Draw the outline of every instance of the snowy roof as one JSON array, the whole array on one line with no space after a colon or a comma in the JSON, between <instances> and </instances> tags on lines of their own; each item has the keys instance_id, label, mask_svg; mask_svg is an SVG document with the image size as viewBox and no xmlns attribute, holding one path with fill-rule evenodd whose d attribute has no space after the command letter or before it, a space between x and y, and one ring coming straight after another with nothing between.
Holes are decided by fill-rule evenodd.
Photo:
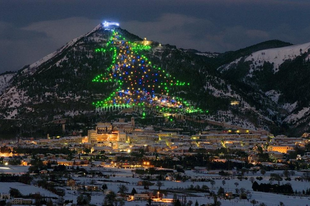
<instances>
[{"instance_id":1,"label":"snowy roof","mask_svg":"<svg viewBox=\"0 0 310 206\"><path fill-rule=\"evenodd\" d=\"M58 196L51 192L42 188L37 187L30 185L25 184L17 182L0 182L0 193L9 193L10 188L14 188L19 190L22 193L20 194L27 195L32 194L39 193L43 196L50 197L58 197Z\"/></svg>"},{"instance_id":2,"label":"snowy roof","mask_svg":"<svg viewBox=\"0 0 310 206\"><path fill-rule=\"evenodd\" d=\"M9 174L23 174L27 172L28 172L28 168L30 167L26 166L15 166L9 165L11 166L0 166L0 173Z\"/></svg>"}]
</instances>

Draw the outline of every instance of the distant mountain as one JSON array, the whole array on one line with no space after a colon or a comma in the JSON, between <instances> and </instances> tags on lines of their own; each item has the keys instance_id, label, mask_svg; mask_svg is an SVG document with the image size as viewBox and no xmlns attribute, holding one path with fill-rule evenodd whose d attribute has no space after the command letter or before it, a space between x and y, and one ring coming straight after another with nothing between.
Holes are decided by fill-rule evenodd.
<instances>
[{"instance_id":1,"label":"distant mountain","mask_svg":"<svg viewBox=\"0 0 310 206\"><path fill-rule=\"evenodd\" d=\"M310 95L307 91L309 87L309 48L310 44L294 45L277 40L273 40L251 46L240 50L223 53L202 52L194 50L184 50L171 45L161 45L157 42L151 42L150 49L141 52L155 65L165 70L168 76L188 83L189 86L170 91L170 93L180 97L195 107L208 112L195 117L220 122L245 128L258 129L262 128L275 133L282 133L294 135L299 135L309 130L310 114ZM104 84L93 82L94 78L108 68L113 60L113 52L95 52L98 48L106 50L111 37L111 31L105 29L102 25L98 25L93 31L71 41L61 48L31 65L27 65L16 73L8 73L0 75L0 134L6 134L12 131L26 135L44 135L48 133L52 135L61 133L60 127L56 126L59 119L67 122L67 129L86 131L94 122L103 118L102 114L96 113L93 103L107 98L117 86L114 82ZM141 38L117 26L115 30L129 42L142 42Z\"/></svg>"},{"instance_id":2,"label":"distant mountain","mask_svg":"<svg viewBox=\"0 0 310 206\"><path fill-rule=\"evenodd\" d=\"M218 71L223 75L220 76L236 86L242 92L248 101L258 109L266 116L273 120L285 132L292 135L301 133L309 130L309 102L310 98L308 90L310 86L308 79L310 78L310 43L294 45L278 48L260 50L238 58L228 64L218 67Z\"/></svg>"}]
</instances>

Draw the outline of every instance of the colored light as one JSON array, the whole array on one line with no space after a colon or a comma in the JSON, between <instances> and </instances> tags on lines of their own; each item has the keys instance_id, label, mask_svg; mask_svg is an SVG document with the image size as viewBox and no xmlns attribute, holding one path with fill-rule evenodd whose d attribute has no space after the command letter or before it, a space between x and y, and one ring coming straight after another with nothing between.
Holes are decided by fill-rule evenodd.
<instances>
[{"instance_id":1,"label":"colored light","mask_svg":"<svg viewBox=\"0 0 310 206\"><path fill-rule=\"evenodd\" d=\"M96 76L92 81L95 82L113 83L116 87L114 91L104 100L92 104L98 107L110 107L111 105L115 106L128 108L137 105L142 107L154 105L162 111L170 111L175 112L184 111L189 113L202 111L200 108L195 108L181 98L175 97L176 101L170 95L171 86L189 86L190 84L185 82L181 82L173 77L164 70L159 67L158 68L149 61L144 55L139 52L153 48L149 45L143 45L136 42L132 43L123 38L115 31L111 30L112 35L110 37L105 48L99 48L95 49L96 53L102 52L103 53L112 52L112 58L111 65L106 69L104 73ZM112 26L118 26L118 23L112 22L104 22L103 25L107 27ZM161 72L166 75L157 75ZM163 90L160 85L165 85ZM151 92L158 95L150 95ZM163 101L158 101L159 97ZM167 96L162 99L163 95ZM146 116L144 112L142 116Z\"/></svg>"}]
</instances>

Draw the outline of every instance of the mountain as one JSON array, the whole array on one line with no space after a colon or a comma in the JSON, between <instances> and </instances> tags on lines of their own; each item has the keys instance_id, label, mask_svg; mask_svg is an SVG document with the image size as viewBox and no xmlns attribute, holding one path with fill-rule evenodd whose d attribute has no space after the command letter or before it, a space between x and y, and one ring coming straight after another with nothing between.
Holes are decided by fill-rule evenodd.
<instances>
[{"instance_id":1,"label":"mountain","mask_svg":"<svg viewBox=\"0 0 310 206\"><path fill-rule=\"evenodd\" d=\"M292 135L300 135L301 133L309 130L309 103L310 97L308 91L310 85L308 80L310 76L309 70L310 68L310 43L287 46L286 47L266 49L254 52L248 55L243 56L227 64L218 67L218 71L222 74L222 78L227 80L234 85L238 85L238 89L245 94L248 94L247 99L261 111L261 113L273 120L285 132Z\"/></svg>"},{"instance_id":2,"label":"mountain","mask_svg":"<svg viewBox=\"0 0 310 206\"><path fill-rule=\"evenodd\" d=\"M265 129L275 133L282 133L294 135L299 135L307 131L310 119L309 96L307 92L309 81L309 44L295 45L275 40L265 42L235 51L220 53L205 52L181 49L171 45L162 45L158 42L145 40L119 27L108 29L100 24L90 32L69 42L61 48L31 65L25 66L16 73L8 73L0 75L0 135L19 134L24 136L61 135L65 133L60 125L66 123L66 132L81 131L86 132L95 122L128 114L136 116L142 114L148 113L151 118L143 121L154 121L153 117L169 109L170 113L180 110L193 119L203 119L216 122L225 122L227 127L236 125L240 127L254 129ZM130 107L135 109L111 112L116 106L125 108ZM97 113L96 106L110 111L105 113ZM145 86L140 90L139 83ZM143 110L146 105L149 111ZM136 74L130 77L130 72ZM152 108L159 108L155 112ZM129 59L132 63L128 64Z\"/></svg>"},{"instance_id":3,"label":"mountain","mask_svg":"<svg viewBox=\"0 0 310 206\"><path fill-rule=\"evenodd\" d=\"M9 85L10 80L12 79L15 74L14 72L5 72L7 73L0 74L0 95L4 92L2 91L6 89L5 88Z\"/></svg>"}]
</instances>

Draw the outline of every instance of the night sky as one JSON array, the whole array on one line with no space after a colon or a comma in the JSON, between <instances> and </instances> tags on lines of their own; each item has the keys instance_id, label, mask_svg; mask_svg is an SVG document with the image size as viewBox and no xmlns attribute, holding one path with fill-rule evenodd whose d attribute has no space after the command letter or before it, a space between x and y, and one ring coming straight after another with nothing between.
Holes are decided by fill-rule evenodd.
<instances>
[{"instance_id":1,"label":"night sky","mask_svg":"<svg viewBox=\"0 0 310 206\"><path fill-rule=\"evenodd\" d=\"M180 48L193 48L201 51L222 52L238 49L271 39L277 39L296 44L310 42L310 0L304 0L112 0L0 0L0 73L7 71L14 71L20 69L25 65L30 64L61 47L67 42L90 31L104 20L119 21L121 27L141 37L157 41L163 44L169 43Z\"/></svg>"}]
</instances>

